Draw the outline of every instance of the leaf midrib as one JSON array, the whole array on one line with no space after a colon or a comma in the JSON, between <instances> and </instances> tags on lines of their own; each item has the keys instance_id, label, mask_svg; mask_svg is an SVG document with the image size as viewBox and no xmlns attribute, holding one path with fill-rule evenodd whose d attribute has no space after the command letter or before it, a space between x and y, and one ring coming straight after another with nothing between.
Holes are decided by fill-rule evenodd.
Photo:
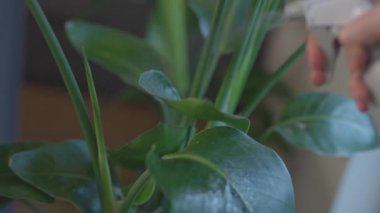
<instances>
[{"instance_id":1,"label":"leaf midrib","mask_svg":"<svg viewBox=\"0 0 380 213\"><path fill-rule=\"evenodd\" d=\"M172 154L166 155L161 158L164 160L171 160L180 159L193 161L203 165L212 170L221 176L232 188L237 194L238 195L245 206L251 212L253 212L249 205L248 204L249 202L245 200L243 196L241 195L239 191L233 183L228 177L223 170L222 170L215 164L209 160L201 156L195 154L181 153L175 153L177 154Z\"/></svg>"}]
</instances>

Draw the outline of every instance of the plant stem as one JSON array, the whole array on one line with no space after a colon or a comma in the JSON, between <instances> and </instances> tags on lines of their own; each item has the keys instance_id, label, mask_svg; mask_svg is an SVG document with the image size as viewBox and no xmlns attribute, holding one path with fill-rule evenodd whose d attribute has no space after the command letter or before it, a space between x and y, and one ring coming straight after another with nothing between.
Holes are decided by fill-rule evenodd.
<instances>
[{"instance_id":1,"label":"plant stem","mask_svg":"<svg viewBox=\"0 0 380 213\"><path fill-rule=\"evenodd\" d=\"M188 69L188 57L186 17L187 16L186 9L186 0L157 0L157 12L159 19L161 27L162 26L164 34L163 36L167 45L168 51L168 56L171 61L173 66L170 74L173 78L173 82L179 91L181 95L185 95L187 91L188 87L189 76Z\"/></svg>"},{"instance_id":2,"label":"plant stem","mask_svg":"<svg viewBox=\"0 0 380 213\"><path fill-rule=\"evenodd\" d=\"M132 186L127 195L125 199L120 203L120 207L118 211L119 213L128 212L128 211L133 203L134 200L139 192L141 191L145 184L149 179L150 178L150 174L148 170L145 170L141 175L135 182Z\"/></svg>"},{"instance_id":3,"label":"plant stem","mask_svg":"<svg viewBox=\"0 0 380 213\"><path fill-rule=\"evenodd\" d=\"M277 0L267 1L269 0L258 0L256 3L254 12L253 12L247 34L243 43L237 54L234 58L217 97L216 104L217 108L224 112L231 113L233 114L238 104L247 80L254 63L255 62L269 27L268 19L267 17L268 13L278 9L281 5L281 1Z\"/></svg>"},{"instance_id":4,"label":"plant stem","mask_svg":"<svg viewBox=\"0 0 380 213\"><path fill-rule=\"evenodd\" d=\"M305 50L305 44L302 44L280 67L273 75L271 78L260 91L258 94L247 106L240 114L246 117L248 117L257 107L267 96L282 78L289 70L290 67L304 54Z\"/></svg>"},{"instance_id":5,"label":"plant stem","mask_svg":"<svg viewBox=\"0 0 380 213\"><path fill-rule=\"evenodd\" d=\"M103 129L101 119L100 109L96 91L90 66L85 52L83 52L85 70L86 72L87 82L91 100L95 130L98 153L98 160L100 184L100 196L102 204L102 212L113 212L113 199L114 201L113 192L113 188L111 176L109 167L107 154L104 137Z\"/></svg>"},{"instance_id":6,"label":"plant stem","mask_svg":"<svg viewBox=\"0 0 380 213\"><path fill-rule=\"evenodd\" d=\"M97 153L97 148L95 143L93 143L96 139L90 120L88 116L85 104L83 98L76 80L69 63L60 45L58 40L53 31L45 15L37 1L38 0L26 0L26 3L30 11L34 17L36 21L39 26L42 33L59 68L60 73L63 79L69 95L71 99L81 127L87 142L92 155L93 162L96 162L95 168L97 168L97 157L95 154Z\"/></svg>"},{"instance_id":7,"label":"plant stem","mask_svg":"<svg viewBox=\"0 0 380 213\"><path fill-rule=\"evenodd\" d=\"M192 84L190 95L192 97L200 98L204 96L209 86L212 77L214 73L225 41L230 31L234 16L236 12L239 1L235 0L220 0L214 17L210 33L202 50L200 58Z\"/></svg>"},{"instance_id":8,"label":"plant stem","mask_svg":"<svg viewBox=\"0 0 380 213\"><path fill-rule=\"evenodd\" d=\"M85 104L83 98L76 80L69 63L55 34L52 29L45 15L37 1L38 0L26 0L26 3L30 11L34 17L45 39L56 62L58 66L59 70L69 94L77 116L79 120L80 125L86 140L89 150L91 154L93 170L97 181L98 188L100 189L104 186L100 179L99 164L100 160L98 156L99 151L96 143L96 136L89 118ZM102 206L103 210L107 207Z\"/></svg>"},{"instance_id":9,"label":"plant stem","mask_svg":"<svg viewBox=\"0 0 380 213\"><path fill-rule=\"evenodd\" d=\"M259 142L263 144L266 143L266 142L274 132L275 130L275 126L271 126L273 127L268 128L262 135L259 139Z\"/></svg>"}]
</instances>

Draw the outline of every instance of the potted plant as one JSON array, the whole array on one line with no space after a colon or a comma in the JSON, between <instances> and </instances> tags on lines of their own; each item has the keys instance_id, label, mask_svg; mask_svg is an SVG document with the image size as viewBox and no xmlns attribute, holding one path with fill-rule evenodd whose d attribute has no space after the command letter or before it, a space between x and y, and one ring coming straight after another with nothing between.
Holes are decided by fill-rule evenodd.
<instances>
[{"instance_id":1,"label":"potted plant","mask_svg":"<svg viewBox=\"0 0 380 213\"><path fill-rule=\"evenodd\" d=\"M84 136L84 140L70 140L54 145L44 142L36 142L9 144L0 147L0 195L5 201L21 199L49 202L59 199L68 200L82 212L132 212L136 211L155 212L294 212L294 196L291 178L281 158L270 148L264 144L276 132L290 144L325 155L348 156L357 152L372 149L378 146L376 135L369 116L358 111L351 100L333 94L310 92L297 96L285 108L279 121L260 136L253 138L246 133L250 128L249 117L257 108L291 66L304 53L304 45L298 48L270 78L251 100L241 100L243 91L264 39L284 4L283 0L220 0L216 1L194 0L155 0L146 40L114 29L82 21L72 21L67 24L67 33L72 43L82 55L91 99L92 115L91 119L67 59L37 0L26 0L26 4L39 26L55 59L75 109ZM125 82L138 88L155 98L163 113L163 122L117 150L108 150L104 139L99 106L88 58L122 78ZM186 18L188 7L198 16L201 31L206 38L194 73L190 72ZM222 84L216 86L212 80L221 56L228 53L232 56ZM140 175L132 185L122 186L116 168L138 171ZM207 91L211 86L220 87L214 101L206 100Z\"/></svg>"}]
</instances>

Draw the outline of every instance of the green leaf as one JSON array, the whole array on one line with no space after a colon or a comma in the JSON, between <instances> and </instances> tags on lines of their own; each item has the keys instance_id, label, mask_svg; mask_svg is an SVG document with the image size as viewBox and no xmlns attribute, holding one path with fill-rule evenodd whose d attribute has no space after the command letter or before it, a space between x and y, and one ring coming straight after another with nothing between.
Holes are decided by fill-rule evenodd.
<instances>
[{"instance_id":1,"label":"green leaf","mask_svg":"<svg viewBox=\"0 0 380 213\"><path fill-rule=\"evenodd\" d=\"M37 0L25 0L26 5L33 16L41 31L52 54L59 69L62 78L64 82L70 98L76 113L80 126L88 144L94 164L98 163L97 158L97 151L95 134L92 127L90 120L88 116L87 109L82 95L77 82L70 65L60 44L47 18L39 4ZM94 167L98 167L95 164Z\"/></svg>"},{"instance_id":2,"label":"green leaf","mask_svg":"<svg viewBox=\"0 0 380 213\"><path fill-rule=\"evenodd\" d=\"M156 183L154 179L153 178L149 178L147 182L146 182L141 190L138 194L134 201L134 205L140 205L144 204L149 201L152 196L154 193L156 187Z\"/></svg>"},{"instance_id":3,"label":"green leaf","mask_svg":"<svg viewBox=\"0 0 380 213\"><path fill-rule=\"evenodd\" d=\"M189 2L189 6L197 16L198 17L199 27L201 33L205 38L209 34L210 26L212 21L213 15L216 9L217 3L218 5L219 0L190 0Z\"/></svg>"},{"instance_id":4,"label":"green leaf","mask_svg":"<svg viewBox=\"0 0 380 213\"><path fill-rule=\"evenodd\" d=\"M145 91L153 96L161 99L170 100L181 100L181 98L178 92L171 82L166 76L166 75L159 71L155 70L151 70L145 72L141 75L139 80L139 84Z\"/></svg>"},{"instance_id":5,"label":"green leaf","mask_svg":"<svg viewBox=\"0 0 380 213\"><path fill-rule=\"evenodd\" d=\"M124 32L111 28L82 21L71 21L66 24L66 30L69 38L74 47L81 52L83 48L88 55L89 59L100 65L109 71L115 74L128 83L132 85L137 86L138 79L141 73L147 70L154 69L166 70L164 66L165 63L159 54L155 49L144 42L143 40Z\"/></svg>"},{"instance_id":6,"label":"green leaf","mask_svg":"<svg viewBox=\"0 0 380 213\"><path fill-rule=\"evenodd\" d=\"M0 197L0 211L4 208L8 206L8 204L12 201L10 199L6 198Z\"/></svg>"},{"instance_id":7,"label":"green leaf","mask_svg":"<svg viewBox=\"0 0 380 213\"><path fill-rule=\"evenodd\" d=\"M232 28L229 33L224 45L223 46L223 52L232 52L237 49L240 45L248 27L249 17L253 3L256 1L250 0L240 0L237 9L238 12L234 13ZM190 7L198 17L199 27L201 34L206 38L209 34L213 18L213 14L217 11L216 10L219 0L190 0L189 5Z\"/></svg>"},{"instance_id":8,"label":"green leaf","mask_svg":"<svg viewBox=\"0 0 380 213\"><path fill-rule=\"evenodd\" d=\"M203 98L207 91L210 85L210 83L215 72L221 55L223 54L223 49L229 33L231 32L233 23L233 19L237 11L237 7L240 1L220 0L217 5L215 13L213 14L212 23L210 30L210 32L205 41L200 54L199 59L193 79L190 93L190 97Z\"/></svg>"},{"instance_id":9,"label":"green leaf","mask_svg":"<svg viewBox=\"0 0 380 213\"><path fill-rule=\"evenodd\" d=\"M241 101L243 105L246 105L250 100L251 102L252 98L257 96L261 90L265 87L267 87L267 83L271 81L273 76L267 72L263 70L254 68L254 72L251 72L250 76L248 79L247 84L242 95ZM292 92L288 85L284 82L279 81L281 82L278 82L274 85L273 86L269 95L274 95L277 97L285 98L289 98L292 97Z\"/></svg>"},{"instance_id":10,"label":"green leaf","mask_svg":"<svg viewBox=\"0 0 380 213\"><path fill-rule=\"evenodd\" d=\"M53 197L70 201L83 212L93 213L100 212L100 206L99 197L93 171L89 152L85 143L81 141L68 141L63 143L46 146L35 150L18 153L11 157L9 165L15 174L25 181L37 187Z\"/></svg>"},{"instance_id":11,"label":"green leaf","mask_svg":"<svg viewBox=\"0 0 380 213\"><path fill-rule=\"evenodd\" d=\"M94 124L95 130L97 151L98 161L98 170L99 178L97 181L99 187L100 195L102 206L102 212L113 212L113 189L110 171L108 161L107 153L102 125L100 109L96 91L94 81L92 75L92 71L89 64L86 53L84 51L84 63L87 81L89 93L90 93L91 104L93 113Z\"/></svg>"},{"instance_id":12,"label":"green leaf","mask_svg":"<svg viewBox=\"0 0 380 213\"><path fill-rule=\"evenodd\" d=\"M125 212L131 209L131 207L136 206L142 205L148 202L152 197L155 192L156 188L156 182L150 175L148 171L144 171L136 181L125 189L124 190L125 198L120 202L119 207L119 212Z\"/></svg>"},{"instance_id":13,"label":"green leaf","mask_svg":"<svg viewBox=\"0 0 380 213\"><path fill-rule=\"evenodd\" d=\"M171 83L164 74L158 71L152 70L153 71L148 71L141 75L139 83L142 87L151 95L161 99L167 103L170 106L182 113L193 118L207 120L213 120L222 121L232 126L240 129L243 131L247 131L249 128L249 120L242 117L223 113L219 111L214 107L212 103L205 101L193 98L181 99L176 90Z\"/></svg>"},{"instance_id":14,"label":"green leaf","mask_svg":"<svg viewBox=\"0 0 380 213\"><path fill-rule=\"evenodd\" d=\"M146 33L146 42L152 46L159 54L170 62L170 57L171 53L169 51L168 44L164 34L165 34L164 29L162 29L160 25L161 25L160 21L158 17L157 11L153 10L150 16L147 24Z\"/></svg>"},{"instance_id":15,"label":"green leaf","mask_svg":"<svg viewBox=\"0 0 380 213\"><path fill-rule=\"evenodd\" d=\"M35 143L30 142L26 143L15 143L3 145L0 146L0 196L13 199L31 199L43 202L53 202L54 200L52 197L30 184L26 182L19 178L16 174L12 172L8 165L9 159L12 155L17 153L38 148L44 145L44 143Z\"/></svg>"},{"instance_id":16,"label":"green leaf","mask_svg":"<svg viewBox=\"0 0 380 213\"><path fill-rule=\"evenodd\" d=\"M255 62L258 56L259 52L269 28L270 23L267 19L268 14L276 13L283 3L283 0L255 0L254 10L250 18L247 32L244 37L243 42L238 51L233 58L221 87L216 98L216 107L223 112L231 113L235 112L250 73Z\"/></svg>"},{"instance_id":17,"label":"green leaf","mask_svg":"<svg viewBox=\"0 0 380 213\"><path fill-rule=\"evenodd\" d=\"M188 52L187 25L186 21L187 17L187 13L186 0L157 0L155 3L155 7L152 14L148 30L148 37L150 42L169 61L172 68L168 74L183 96L187 92L189 80L188 65Z\"/></svg>"},{"instance_id":18,"label":"green leaf","mask_svg":"<svg viewBox=\"0 0 380 213\"><path fill-rule=\"evenodd\" d=\"M223 113L217 110L214 105L210 102L205 101L198 99L192 98L188 98L180 101L167 101L169 105L176 109L180 112L188 116L199 119L213 121L222 121L232 126L241 130L241 131L248 132L250 124L249 120L243 117L230 114Z\"/></svg>"},{"instance_id":19,"label":"green leaf","mask_svg":"<svg viewBox=\"0 0 380 213\"><path fill-rule=\"evenodd\" d=\"M179 149L183 144L186 138L187 132L187 128L184 128L166 124L161 124L156 127L144 133L137 138L120 149L120 150L111 152L111 159L126 167L130 169L143 169L145 166L145 159L147 154L151 149L153 145L156 145L156 149L160 155L174 152L179 150Z\"/></svg>"},{"instance_id":20,"label":"green leaf","mask_svg":"<svg viewBox=\"0 0 380 213\"><path fill-rule=\"evenodd\" d=\"M370 117L368 114L360 112L353 101L347 98L333 94L316 92L310 92L301 95L294 99L286 108L282 115L280 122L270 130L278 133L285 138L288 143L298 147L307 149L323 155L329 155L348 156L360 151L370 150L379 146L374 128Z\"/></svg>"},{"instance_id":21,"label":"green leaf","mask_svg":"<svg viewBox=\"0 0 380 213\"><path fill-rule=\"evenodd\" d=\"M254 98L250 98L251 100L241 114L244 116L249 116L258 106L270 93L271 91L275 89L276 86L279 86L280 81L283 77L290 69L291 66L304 54L305 50L305 44L302 44L275 72L275 73L266 79L261 79L261 81L265 83L261 86L257 81L255 85L259 85L261 87L254 90L257 91L253 96ZM281 88L281 91L286 91L286 88ZM246 82L249 83L246 85L251 85L254 83L250 82ZM252 97L252 93L251 91L251 95Z\"/></svg>"},{"instance_id":22,"label":"green leaf","mask_svg":"<svg viewBox=\"0 0 380 213\"><path fill-rule=\"evenodd\" d=\"M190 146L184 152L167 155L161 159L152 152L148 155L147 162L148 168L167 198L171 201L172 212L249 212L272 213L294 213L294 195L290 176L283 162L274 151L258 143L241 131L228 127L216 127L203 132L193 138Z\"/></svg>"}]
</instances>

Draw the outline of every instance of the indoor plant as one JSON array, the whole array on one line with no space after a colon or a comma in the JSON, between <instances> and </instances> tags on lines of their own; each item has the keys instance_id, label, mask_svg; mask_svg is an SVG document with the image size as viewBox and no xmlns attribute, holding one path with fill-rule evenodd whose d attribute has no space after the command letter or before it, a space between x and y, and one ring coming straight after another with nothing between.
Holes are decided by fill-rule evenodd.
<instances>
[{"instance_id":1,"label":"indoor plant","mask_svg":"<svg viewBox=\"0 0 380 213\"><path fill-rule=\"evenodd\" d=\"M238 110L243 90L264 38L284 4L282 0L236 0L202 1L156 0L148 32L147 41L113 29L80 21L72 21L67 24L68 35L74 46L82 53L92 102L93 122L91 121L69 64L57 40L36 0L26 0L28 6L40 27L59 67L80 122L86 141L68 141L55 145L43 143L22 143L2 146L0 150L0 195L9 199L32 199L51 203L55 199L67 199L84 212L126 212L138 209L147 211L202 212L294 212L294 201L291 179L284 164L275 152L262 144L272 133L277 132L291 144L323 154L344 155L377 147L376 136L369 117L357 111L354 104L348 99L331 94L319 93L306 93L294 99L285 110L280 121L255 140L246 134L250 125L247 118L303 52L304 46L300 47L278 70L256 95ZM98 104L90 67L87 57L118 75L128 83L137 87L154 97L160 105L163 113L163 122L118 150L107 151L104 141ZM187 2L198 17L202 32L206 39L192 79L188 60L186 16ZM221 55L227 53L233 55L224 81L221 85L214 104L204 100ZM142 171L140 177L130 186L121 186L115 168L120 166L132 170ZM199 120L207 121L206 125L197 125Z\"/></svg>"}]
</instances>

